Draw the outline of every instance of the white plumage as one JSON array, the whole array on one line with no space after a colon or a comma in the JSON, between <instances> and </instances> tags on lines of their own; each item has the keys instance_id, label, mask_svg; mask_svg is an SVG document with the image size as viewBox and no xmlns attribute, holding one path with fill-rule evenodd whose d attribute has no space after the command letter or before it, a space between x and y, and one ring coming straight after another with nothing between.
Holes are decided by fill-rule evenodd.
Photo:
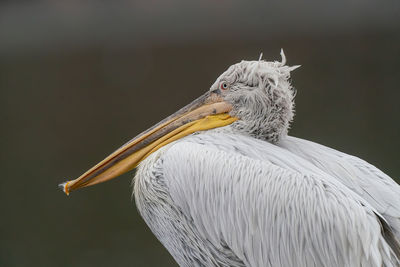
<instances>
[{"instance_id":1,"label":"white plumage","mask_svg":"<svg viewBox=\"0 0 400 267\"><path fill-rule=\"evenodd\" d=\"M295 67L286 67L283 53L283 62L245 61L232 66L220 76L210 90L217 93L221 84L229 86L229 90L218 93L233 106L231 115L240 118L231 125L187 136L156 151L140 164L134 182L134 193L137 207L150 228L172 255L180 266L272 266L276 267L307 266L363 266L399 266L400 210L400 187L389 177L375 167L360 159L314 143L287 135L289 124L293 117L293 103L294 93L289 82L289 73Z\"/></svg>"},{"instance_id":2,"label":"white plumage","mask_svg":"<svg viewBox=\"0 0 400 267\"><path fill-rule=\"evenodd\" d=\"M397 266L398 262L394 253L382 234L382 221L376 208L343 184L335 177L322 170L309 161L299 157L284 148L249 137L231 134L227 128L227 134L220 130L215 133L208 132L188 137L153 154L138 169L135 184L135 195L137 207L152 230L181 266L193 266L197 264L204 266L383 266ZM286 146L292 145L295 149L297 139L289 137L285 142ZM351 179L361 179L354 175ZM339 159L335 164L342 164ZM369 164L364 163L367 170Z\"/></svg>"}]
</instances>

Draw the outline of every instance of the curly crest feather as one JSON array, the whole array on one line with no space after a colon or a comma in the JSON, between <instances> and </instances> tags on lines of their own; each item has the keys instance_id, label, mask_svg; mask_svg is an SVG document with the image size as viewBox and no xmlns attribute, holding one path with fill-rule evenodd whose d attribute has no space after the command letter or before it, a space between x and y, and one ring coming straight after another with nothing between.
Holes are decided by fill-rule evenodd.
<instances>
[{"instance_id":1,"label":"curly crest feather","mask_svg":"<svg viewBox=\"0 0 400 267\"><path fill-rule=\"evenodd\" d=\"M232 125L233 128L245 134L274 143L278 142L282 136L287 135L289 127L294 115L294 102L295 92L289 81L291 71L300 66L287 66L284 52L281 50L282 61L267 62L260 58L258 61L242 61L229 67L217 80L210 89L213 90L219 90L219 83L226 82L230 88L225 92L221 92L224 96L225 100L229 102L233 105L233 110L231 115L236 116L241 119Z\"/></svg>"}]
</instances>

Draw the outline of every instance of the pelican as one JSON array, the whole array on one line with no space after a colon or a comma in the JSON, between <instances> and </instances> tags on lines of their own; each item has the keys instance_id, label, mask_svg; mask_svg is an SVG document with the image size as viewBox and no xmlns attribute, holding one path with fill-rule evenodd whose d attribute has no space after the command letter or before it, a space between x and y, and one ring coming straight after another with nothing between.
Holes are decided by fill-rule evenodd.
<instances>
[{"instance_id":1,"label":"pelican","mask_svg":"<svg viewBox=\"0 0 400 267\"><path fill-rule=\"evenodd\" d=\"M286 57L281 50L281 61L268 62L262 59L251 61L242 61L229 67L215 82L205 94L125 144L79 177L60 185L65 193L112 179L137 167L133 183L133 192L138 211L154 234L166 248L180 266L264 266L283 267L342 266L347 267L400 266L400 186L387 175L372 165L358 158L318 144L288 135L288 130L294 115L294 103L295 91L290 82L290 72L299 66L286 66Z\"/></svg>"}]
</instances>

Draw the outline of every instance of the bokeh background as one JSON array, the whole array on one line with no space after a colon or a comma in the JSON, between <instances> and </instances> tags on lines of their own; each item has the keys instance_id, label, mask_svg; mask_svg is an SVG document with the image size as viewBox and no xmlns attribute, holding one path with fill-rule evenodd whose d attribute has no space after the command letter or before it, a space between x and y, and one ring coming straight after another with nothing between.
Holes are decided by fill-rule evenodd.
<instances>
[{"instance_id":1,"label":"bokeh background","mask_svg":"<svg viewBox=\"0 0 400 267\"><path fill-rule=\"evenodd\" d=\"M268 60L280 60L280 47L285 50L290 65L303 65L291 75L297 91L297 114L290 134L330 146L365 159L374 164L396 179L400 176L400 107L400 0L378 1L369 0L303 1L288 0L272 1L188 1L184 0L120 1L55 1L0 1L0 140L1 146L0 209L0 266L177 266L172 258L151 233L137 212L131 197L132 172L110 182L76 192L67 197L57 188L57 184L76 177L135 135L202 94L228 66L243 59L258 59L261 51Z\"/></svg>"}]
</instances>

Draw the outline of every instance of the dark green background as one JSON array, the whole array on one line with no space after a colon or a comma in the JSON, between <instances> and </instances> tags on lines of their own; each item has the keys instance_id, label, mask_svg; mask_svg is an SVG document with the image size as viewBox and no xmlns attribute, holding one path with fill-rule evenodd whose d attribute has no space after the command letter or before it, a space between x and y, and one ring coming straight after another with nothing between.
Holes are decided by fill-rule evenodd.
<instances>
[{"instance_id":1,"label":"dark green background","mask_svg":"<svg viewBox=\"0 0 400 267\"><path fill-rule=\"evenodd\" d=\"M149 230L137 212L131 197L132 172L110 182L76 192L67 197L56 187L58 183L75 178L132 137L202 94L228 66L243 59L258 59L261 51L267 60L280 60L280 47L285 50L290 65L303 65L291 75L297 91L297 112L291 134L330 146L365 159L395 178L399 177L400 89L400 1L394 1L273 1L206 1L168 1L115 1L111 3L95 1L0 2L0 108L1 112L0 245L0 266L175 266L174 261Z\"/></svg>"}]
</instances>

